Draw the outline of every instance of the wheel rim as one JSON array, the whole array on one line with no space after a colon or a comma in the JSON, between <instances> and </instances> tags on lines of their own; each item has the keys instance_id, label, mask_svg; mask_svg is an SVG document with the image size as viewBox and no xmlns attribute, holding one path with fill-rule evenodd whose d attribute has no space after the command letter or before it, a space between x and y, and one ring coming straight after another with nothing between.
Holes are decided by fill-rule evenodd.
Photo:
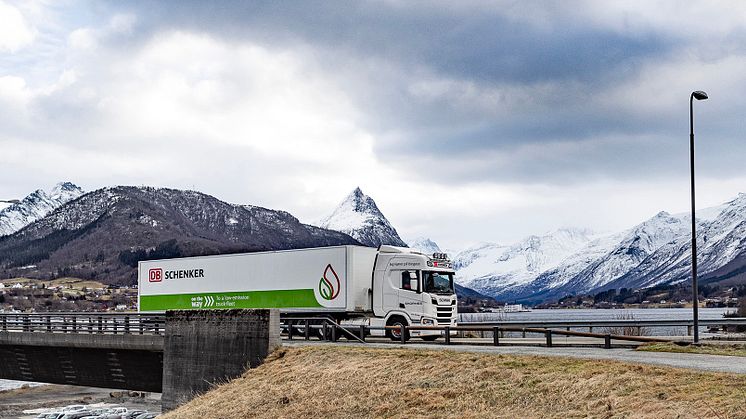
<instances>
[{"instance_id":1,"label":"wheel rim","mask_svg":"<svg viewBox=\"0 0 746 419\"><path fill-rule=\"evenodd\" d=\"M401 331L403 327L403 324L399 322L392 324L392 326L401 327L398 329L393 329L391 330L392 336L393 336L398 339L401 338Z\"/></svg>"}]
</instances>

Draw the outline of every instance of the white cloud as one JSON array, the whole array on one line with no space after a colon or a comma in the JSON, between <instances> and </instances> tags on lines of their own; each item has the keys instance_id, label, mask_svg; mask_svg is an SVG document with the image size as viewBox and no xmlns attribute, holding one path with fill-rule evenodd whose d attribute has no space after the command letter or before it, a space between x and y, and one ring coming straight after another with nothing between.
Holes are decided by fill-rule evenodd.
<instances>
[{"instance_id":1,"label":"white cloud","mask_svg":"<svg viewBox=\"0 0 746 419\"><path fill-rule=\"evenodd\" d=\"M25 46L29 45L35 39L35 32L18 9L9 4L4 1L0 0L0 29L0 51L14 52Z\"/></svg>"}]
</instances>

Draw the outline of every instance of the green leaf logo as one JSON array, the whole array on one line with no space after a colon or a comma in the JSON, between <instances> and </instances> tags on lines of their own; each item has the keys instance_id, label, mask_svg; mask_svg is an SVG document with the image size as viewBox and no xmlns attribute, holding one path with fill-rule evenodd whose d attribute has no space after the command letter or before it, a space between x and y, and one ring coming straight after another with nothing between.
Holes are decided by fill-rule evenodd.
<instances>
[{"instance_id":1,"label":"green leaf logo","mask_svg":"<svg viewBox=\"0 0 746 419\"><path fill-rule=\"evenodd\" d=\"M340 280L338 276L330 264L328 264L321 279L319 283L319 295L326 300L332 300L336 298L339 294L341 286ZM335 287L334 281L336 281L336 285Z\"/></svg>"}]
</instances>

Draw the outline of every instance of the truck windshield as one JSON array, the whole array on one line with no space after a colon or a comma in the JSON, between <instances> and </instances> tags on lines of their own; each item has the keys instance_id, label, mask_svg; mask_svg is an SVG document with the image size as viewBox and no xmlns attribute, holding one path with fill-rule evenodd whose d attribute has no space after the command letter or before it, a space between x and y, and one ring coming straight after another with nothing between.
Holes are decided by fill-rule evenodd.
<instances>
[{"instance_id":1,"label":"truck windshield","mask_svg":"<svg viewBox=\"0 0 746 419\"><path fill-rule=\"evenodd\" d=\"M425 271L423 272L424 286L424 292L440 294L454 294L453 281L453 273Z\"/></svg>"}]
</instances>

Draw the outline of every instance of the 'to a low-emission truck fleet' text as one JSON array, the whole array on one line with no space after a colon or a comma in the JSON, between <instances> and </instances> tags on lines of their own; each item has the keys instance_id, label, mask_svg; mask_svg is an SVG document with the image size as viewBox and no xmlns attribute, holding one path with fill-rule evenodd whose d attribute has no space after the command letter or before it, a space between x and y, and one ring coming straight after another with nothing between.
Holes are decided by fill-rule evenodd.
<instances>
[{"instance_id":1,"label":"'to a low-emission truck fleet' text","mask_svg":"<svg viewBox=\"0 0 746 419\"><path fill-rule=\"evenodd\" d=\"M287 320L295 316L322 316L331 318L343 325L390 326L456 326L457 306L452 265L445 254L426 255L410 249L387 246L376 248L349 245L317 248L145 261L139 262L139 310L146 312L187 309L277 308ZM412 330L410 335L429 339L436 339L442 332L438 330ZM399 329L389 329L388 336L394 339L400 339ZM384 330L371 330L372 335L384 335Z\"/></svg>"}]
</instances>

